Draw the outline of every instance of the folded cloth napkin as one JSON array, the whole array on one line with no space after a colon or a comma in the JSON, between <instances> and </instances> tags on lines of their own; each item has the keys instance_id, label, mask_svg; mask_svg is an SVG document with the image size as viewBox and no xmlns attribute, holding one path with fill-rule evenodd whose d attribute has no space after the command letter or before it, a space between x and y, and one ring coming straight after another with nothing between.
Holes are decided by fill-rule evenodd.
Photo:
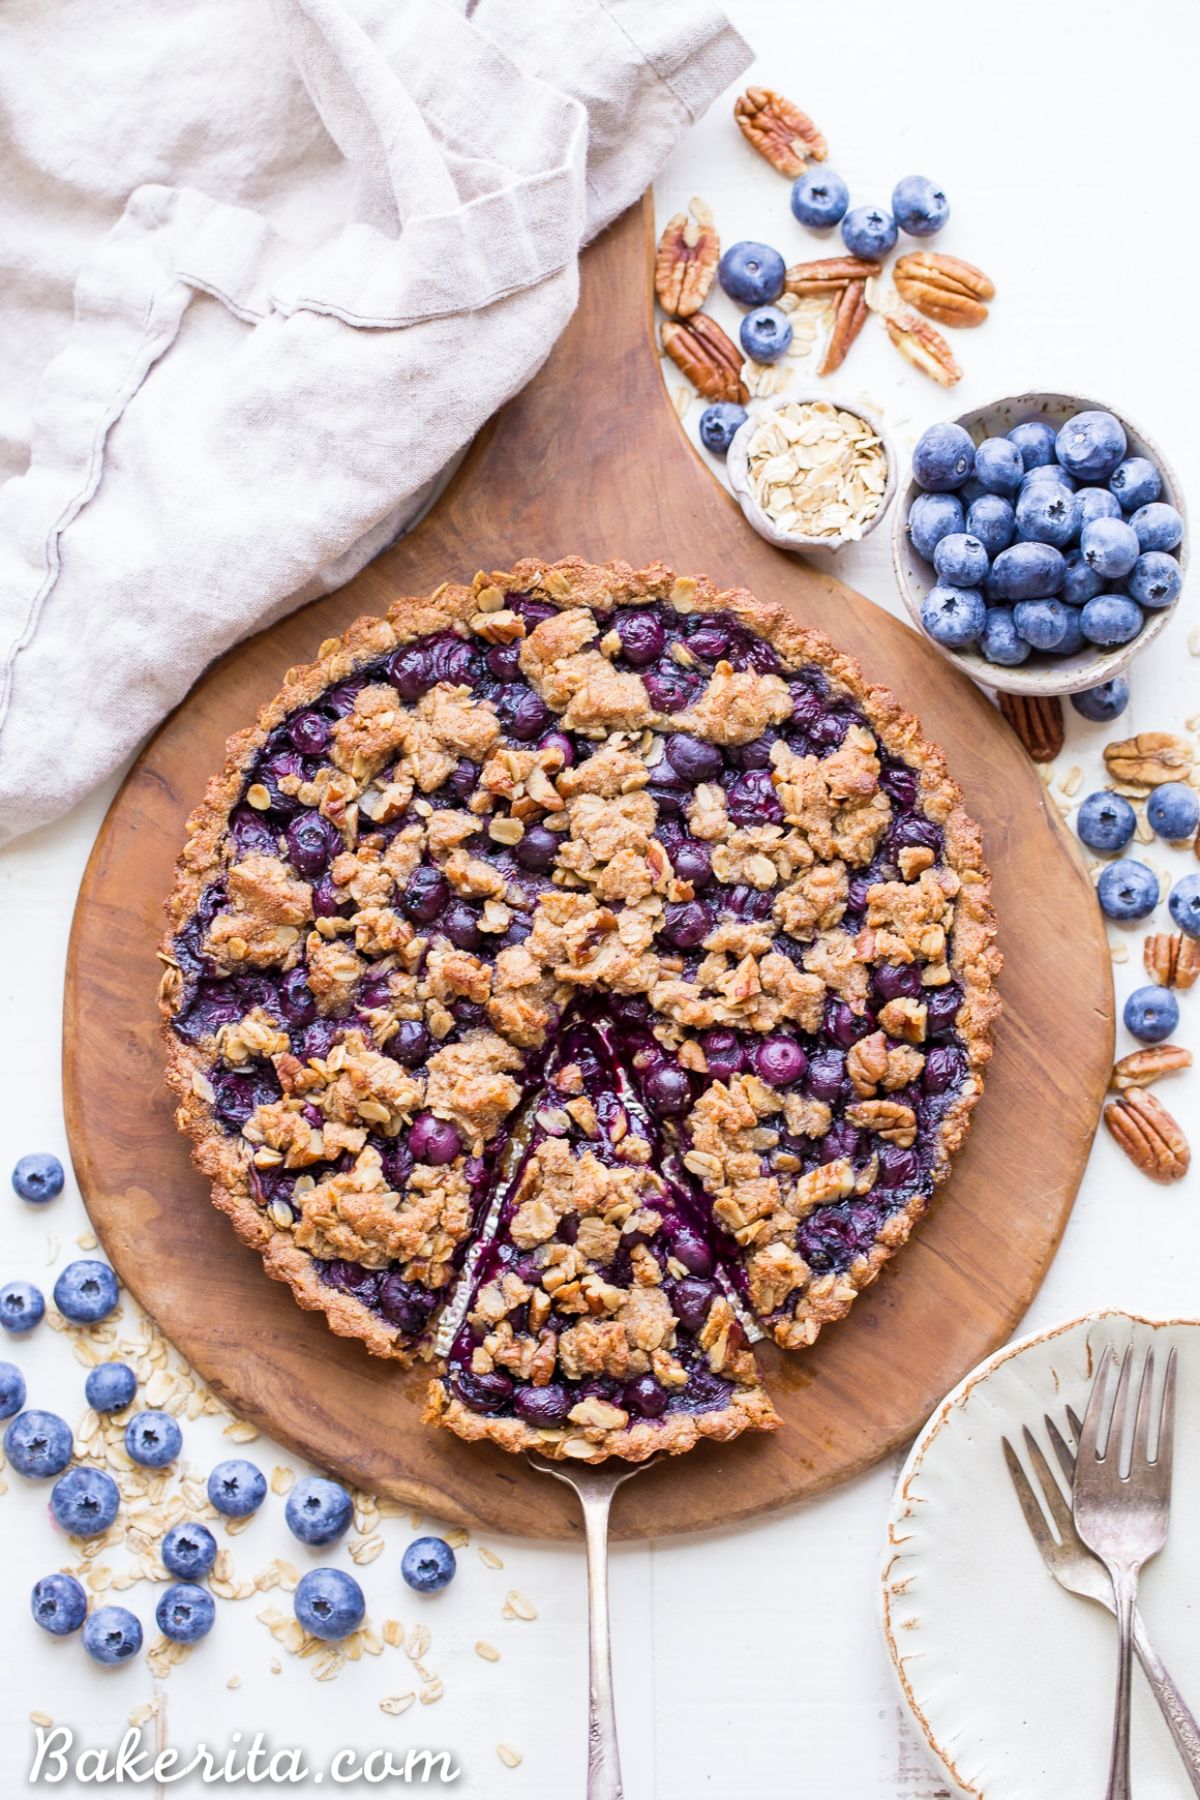
<instances>
[{"instance_id":1,"label":"folded cloth napkin","mask_svg":"<svg viewBox=\"0 0 1200 1800\"><path fill-rule=\"evenodd\" d=\"M308 599L343 584L411 521L442 467L538 368L576 304L579 248L642 192L686 126L749 61L743 40L702 0L226 0L11 0L0 12L0 325L7 366L0 399L0 661L0 840L60 814L123 760L219 652Z\"/></svg>"}]
</instances>

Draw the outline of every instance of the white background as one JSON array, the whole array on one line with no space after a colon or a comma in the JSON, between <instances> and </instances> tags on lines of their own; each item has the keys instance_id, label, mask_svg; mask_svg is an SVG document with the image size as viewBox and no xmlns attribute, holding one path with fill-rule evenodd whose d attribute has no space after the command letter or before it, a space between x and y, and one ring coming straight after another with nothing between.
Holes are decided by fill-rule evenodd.
<instances>
[{"instance_id":1,"label":"white background","mask_svg":"<svg viewBox=\"0 0 1200 1800\"><path fill-rule=\"evenodd\" d=\"M872 320L830 390L879 404L904 448L928 421L992 397L1041 386L1098 394L1134 416L1167 450L1194 504L1200 504L1195 341L1197 11L1182 0L908 7L863 0L853 7L799 9L761 0L729 0L729 11L760 53L752 79L788 93L817 119L856 202L885 203L898 176L926 171L948 188L954 216L938 245L986 268L999 292L985 328L954 335L965 379L950 397L903 363ZM935 1800L948 1786L927 1761L899 1703L876 1623L876 1578L893 1468L882 1467L818 1503L727 1535L615 1551L613 1573L617 1684L628 1800L808 1800ZM398 1649L321 1684L286 1654L277 1677L258 1601L221 1604L215 1633L163 1686L170 1737L180 1745L266 1729L274 1743L303 1745L317 1766L340 1745L447 1746L463 1767L458 1793L551 1800L582 1793L586 1686L582 1554L493 1541L506 1567L490 1571L469 1546L449 1592L424 1603L401 1588L397 1556L412 1532L397 1520L384 1526L388 1551L363 1572L371 1618L431 1626L427 1664L445 1680L444 1698L394 1719L378 1711L379 1698L421 1685ZM76 886L109 793L9 852L0 867L5 952L0 968L5 1053L0 1166L37 1147L63 1153L58 1041L62 967ZM89 1665L77 1640L55 1645L34 1628L26 1610L31 1579L66 1559L45 1514L45 1494L10 1474L0 1509L0 1791L25 1793L34 1709L73 1726L86 1743L109 1743L155 1685L144 1663L109 1674ZM1104 1137L1097 1145L1062 1250L1026 1323L1045 1324L1103 1302L1160 1312L1199 1312L1200 1176L1163 1191L1140 1179ZM657 187L663 217L698 193L713 207L724 242L762 237L792 261L830 253L790 217L787 183L745 147L730 118L731 93L679 148ZM1200 712L1200 663L1187 647L1198 618L1194 581L1171 628L1135 669L1133 707L1111 732L1068 715L1068 744L1054 775L1084 769L1077 800L1100 783L1105 738L1141 728L1181 729ZM74 1185L43 1213L5 1199L0 1281L23 1275L50 1288L49 1234L66 1261L87 1221ZM44 1328L16 1351L36 1400L79 1418L83 1376L64 1339ZM305 1565L275 1498L232 1548L238 1572L251 1575L281 1553ZM884 531L840 563L841 574L888 610L898 611ZM1119 998L1139 979L1142 930L1113 930ZM217 1422L187 1428L187 1457L202 1470L231 1449ZM1200 988L1184 998L1180 1041L1200 1049ZM529 1624L500 1617L510 1587L531 1597L540 1616ZM1197 1115L1194 1073L1163 1094L1181 1118ZM1068 1720L1055 1800L1075 1796ZM1147 858L1177 876L1198 864L1157 844ZM265 1468L292 1460L262 1441L248 1450ZM155 1590L141 1587L131 1603L151 1628ZM1020 1682L1019 1645L994 1679ZM477 1638L501 1648L496 1665L473 1654ZM496 1757L500 1740L524 1757L513 1771ZM1037 1066L1030 1066L1026 1105L1040 1106Z\"/></svg>"}]
</instances>

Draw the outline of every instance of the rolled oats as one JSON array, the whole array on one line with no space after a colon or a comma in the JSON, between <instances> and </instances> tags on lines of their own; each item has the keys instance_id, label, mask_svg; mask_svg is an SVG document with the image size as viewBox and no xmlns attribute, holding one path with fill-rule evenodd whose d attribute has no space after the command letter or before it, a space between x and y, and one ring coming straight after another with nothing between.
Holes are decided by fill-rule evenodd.
<instances>
[{"instance_id":1,"label":"rolled oats","mask_svg":"<svg viewBox=\"0 0 1200 1800\"><path fill-rule=\"evenodd\" d=\"M764 414L747 447L747 465L751 491L767 516L784 532L815 539L856 541L880 509L887 482L887 459L881 442L865 419L825 401L788 403Z\"/></svg>"}]
</instances>

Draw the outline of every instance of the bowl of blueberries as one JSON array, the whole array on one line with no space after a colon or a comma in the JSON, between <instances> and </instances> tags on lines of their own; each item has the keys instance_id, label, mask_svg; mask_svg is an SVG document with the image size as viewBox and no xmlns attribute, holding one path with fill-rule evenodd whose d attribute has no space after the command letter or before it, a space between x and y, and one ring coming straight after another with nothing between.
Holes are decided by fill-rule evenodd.
<instances>
[{"instance_id":1,"label":"bowl of blueberries","mask_svg":"<svg viewBox=\"0 0 1200 1800\"><path fill-rule=\"evenodd\" d=\"M1185 506L1177 478L1156 445L1124 416L1086 397L1044 391L991 402L925 431L914 449L911 479L893 521L893 561L902 596L913 619L946 656L979 683L1009 692L1046 695L1077 693L1112 680L1164 627L1181 593L1188 552Z\"/></svg>"}]
</instances>

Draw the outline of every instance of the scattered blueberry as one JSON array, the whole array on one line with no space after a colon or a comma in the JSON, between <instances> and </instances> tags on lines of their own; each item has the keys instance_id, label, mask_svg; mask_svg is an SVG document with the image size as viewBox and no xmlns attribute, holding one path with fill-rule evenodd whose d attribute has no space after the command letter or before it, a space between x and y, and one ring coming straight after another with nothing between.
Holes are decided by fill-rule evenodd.
<instances>
[{"instance_id":1,"label":"scattered blueberry","mask_svg":"<svg viewBox=\"0 0 1200 1800\"><path fill-rule=\"evenodd\" d=\"M29 1282L16 1279L0 1289L0 1325L13 1335L23 1335L33 1330L44 1316L45 1306L44 1299L39 1289Z\"/></svg>"},{"instance_id":2,"label":"scattered blueberry","mask_svg":"<svg viewBox=\"0 0 1200 1800\"><path fill-rule=\"evenodd\" d=\"M1103 591L1104 579L1085 559L1082 549L1076 547L1067 554L1061 597L1071 606L1080 607Z\"/></svg>"},{"instance_id":3,"label":"scattered blueberry","mask_svg":"<svg viewBox=\"0 0 1200 1800\"><path fill-rule=\"evenodd\" d=\"M1089 642L1104 647L1118 646L1130 641L1137 636L1144 622L1144 615L1140 606L1126 595L1103 594L1087 602L1081 611L1080 620L1084 635Z\"/></svg>"},{"instance_id":4,"label":"scattered blueberry","mask_svg":"<svg viewBox=\"0 0 1200 1800\"><path fill-rule=\"evenodd\" d=\"M799 222L813 229L822 229L837 224L845 214L849 203L849 190L843 178L832 170L823 167L806 170L794 183L791 192L791 209Z\"/></svg>"},{"instance_id":5,"label":"scattered blueberry","mask_svg":"<svg viewBox=\"0 0 1200 1800\"><path fill-rule=\"evenodd\" d=\"M978 641L986 624L986 607L981 593L976 589L964 589L941 585L934 588L922 603L921 612L922 624L934 641L948 648L959 649Z\"/></svg>"},{"instance_id":6,"label":"scattered blueberry","mask_svg":"<svg viewBox=\"0 0 1200 1800\"><path fill-rule=\"evenodd\" d=\"M1136 815L1128 800L1122 796L1107 790L1101 790L1088 796L1081 804L1077 819L1077 829L1080 839L1088 848L1104 853L1113 853L1121 850L1130 842L1136 827Z\"/></svg>"},{"instance_id":7,"label":"scattered blueberry","mask_svg":"<svg viewBox=\"0 0 1200 1800\"><path fill-rule=\"evenodd\" d=\"M962 504L954 494L925 492L917 495L910 506L906 521L906 527L914 548L926 561L931 561L937 544L946 534L963 532L964 518ZM972 533L987 542L982 532L971 526Z\"/></svg>"},{"instance_id":8,"label":"scattered blueberry","mask_svg":"<svg viewBox=\"0 0 1200 1800\"><path fill-rule=\"evenodd\" d=\"M229 1517L244 1517L258 1510L265 1498L267 1486L263 1473L257 1466L245 1459L234 1458L223 1461L212 1470L207 1483L208 1498L217 1511Z\"/></svg>"},{"instance_id":9,"label":"scattered blueberry","mask_svg":"<svg viewBox=\"0 0 1200 1800\"><path fill-rule=\"evenodd\" d=\"M128 1422L125 1432L125 1444L127 1452L134 1461L147 1467L155 1468L164 1467L176 1459L182 1447L182 1432L176 1420L165 1412L151 1410L135 1414Z\"/></svg>"},{"instance_id":10,"label":"scattered blueberry","mask_svg":"<svg viewBox=\"0 0 1200 1800\"><path fill-rule=\"evenodd\" d=\"M1012 544L1016 533L1015 513L1011 502L1000 495L986 494L972 502L966 517L967 532L982 542L989 556L993 558Z\"/></svg>"},{"instance_id":11,"label":"scattered blueberry","mask_svg":"<svg viewBox=\"0 0 1200 1800\"><path fill-rule=\"evenodd\" d=\"M909 235L917 237L929 237L942 229L948 219L950 210L946 195L938 185L926 177L914 175L900 179L893 191L892 210L897 226Z\"/></svg>"},{"instance_id":12,"label":"scattered blueberry","mask_svg":"<svg viewBox=\"0 0 1200 1800\"><path fill-rule=\"evenodd\" d=\"M702 443L713 455L725 456L736 432L749 416L745 407L729 402L717 402L705 409L701 416L699 427L699 433Z\"/></svg>"},{"instance_id":13,"label":"scattered blueberry","mask_svg":"<svg viewBox=\"0 0 1200 1800\"><path fill-rule=\"evenodd\" d=\"M1147 1043L1161 1042L1172 1034L1179 1022L1179 1004L1173 992L1156 985L1146 985L1134 991L1127 999L1123 1011L1123 1018L1126 1028L1135 1036Z\"/></svg>"},{"instance_id":14,"label":"scattered blueberry","mask_svg":"<svg viewBox=\"0 0 1200 1800\"><path fill-rule=\"evenodd\" d=\"M1142 605L1157 610L1172 606L1182 588L1182 573L1177 559L1163 551L1150 550L1142 553L1135 563L1129 577L1128 585L1131 596Z\"/></svg>"},{"instance_id":15,"label":"scattered blueberry","mask_svg":"<svg viewBox=\"0 0 1200 1800\"><path fill-rule=\"evenodd\" d=\"M1055 546L1031 542L1016 543L1000 553L993 563L989 576L989 588L994 597L1001 600L1023 600L1047 598L1060 592L1065 578L1065 558Z\"/></svg>"},{"instance_id":16,"label":"scattered blueberry","mask_svg":"<svg viewBox=\"0 0 1200 1800\"><path fill-rule=\"evenodd\" d=\"M406 1583L417 1592L430 1593L441 1591L453 1578L456 1571L456 1560L453 1550L441 1539L432 1535L415 1539L404 1552L401 1563L401 1574Z\"/></svg>"},{"instance_id":17,"label":"scattered blueberry","mask_svg":"<svg viewBox=\"0 0 1200 1800\"><path fill-rule=\"evenodd\" d=\"M1122 515L1120 505L1115 496L1108 488L1089 486L1078 488L1077 495L1081 528L1099 518L1118 518Z\"/></svg>"},{"instance_id":18,"label":"scattered blueberry","mask_svg":"<svg viewBox=\"0 0 1200 1800\"><path fill-rule=\"evenodd\" d=\"M1175 507L1163 502L1153 502L1137 509L1130 518L1130 523L1137 536L1141 551L1170 551L1177 547L1183 535L1183 519Z\"/></svg>"},{"instance_id":19,"label":"scattered blueberry","mask_svg":"<svg viewBox=\"0 0 1200 1800\"><path fill-rule=\"evenodd\" d=\"M313 1635L325 1639L341 1639L358 1628L365 1615L365 1601L360 1585L349 1575L333 1568L319 1568L308 1572L301 1578L294 1595L295 1616L304 1629Z\"/></svg>"},{"instance_id":20,"label":"scattered blueberry","mask_svg":"<svg viewBox=\"0 0 1200 1800\"><path fill-rule=\"evenodd\" d=\"M1012 608L1004 606L992 606L987 609L987 619L984 632L980 641L980 649L987 660L999 666L1012 667L1022 664L1031 655L1031 647L1016 631Z\"/></svg>"},{"instance_id":21,"label":"scattered blueberry","mask_svg":"<svg viewBox=\"0 0 1200 1800\"><path fill-rule=\"evenodd\" d=\"M298 1540L306 1544L323 1546L338 1540L348 1528L353 1516L353 1503L347 1491L337 1483L323 1478L309 1477L298 1482L288 1495L285 1512L287 1526Z\"/></svg>"},{"instance_id":22,"label":"scattered blueberry","mask_svg":"<svg viewBox=\"0 0 1200 1800\"><path fill-rule=\"evenodd\" d=\"M188 1644L197 1642L209 1633L215 1620L215 1604L208 1591L191 1583L179 1582L169 1586L160 1599L156 1609L156 1621L164 1636L173 1641Z\"/></svg>"},{"instance_id":23,"label":"scattered blueberry","mask_svg":"<svg viewBox=\"0 0 1200 1800\"><path fill-rule=\"evenodd\" d=\"M6 1361L0 1361L0 1418L8 1418L19 1412L24 1405L26 1397L26 1386L23 1374L17 1366Z\"/></svg>"},{"instance_id":24,"label":"scattered blueberry","mask_svg":"<svg viewBox=\"0 0 1200 1800\"><path fill-rule=\"evenodd\" d=\"M747 314L742 322L739 334L741 345L747 356L760 363L771 364L779 360L786 352L792 342L793 328L788 315L776 306L764 305Z\"/></svg>"},{"instance_id":25,"label":"scattered blueberry","mask_svg":"<svg viewBox=\"0 0 1200 1800\"><path fill-rule=\"evenodd\" d=\"M868 206L860 206L846 213L841 222L841 232L847 251L853 256L866 260L881 260L896 244L897 230L893 217L881 209Z\"/></svg>"},{"instance_id":26,"label":"scattered blueberry","mask_svg":"<svg viewBox=\"0 0 1200 1800\"><path fill-rule=\"evenodd\" d=\"M787 265L780 253L768 245L753 241L741 241L731 246L722 256L718 265L718 281L729 297L741 304L752 307L760 307L777 299L783 292Z\"/></svg>"},{"instance_id":27,"label":"scattered blueberry","mask_svg":"<svg viewBox=\"0 0 1200 1800\"><path fill-rule=\"evenodd\" d=\"M1017 448L1021 456L1025 470L1052 463L1056 453L1056 431L1048 422L1041 420L1028 420L1017 425L1008 432L1007 437Z\"/></svg>"},{"instance_id":28,"label":"scattered blueberry","mask_svg":"<svg viewBox=\"0 0 1200 1800\"><path fill-rule=\"evenodd\" d=\"M74 1448L72 1433L66 1423L57 1415L42 1410L33 1409L19 1413L7 1427L4 1438L5 1453L17 1473L31 1479L45 1479L59 1475L71 1460Z\"/></svg>"},{"instance_id":29,"label":"scattered blueberry","mask_svg":"<svg viewBox=\"0 0 1200 1800\"><path fill-rule=\"evenodd\" d=\"M137 1379L132 1369L122 1363L106 1363L98 1366L89 1372L85 1384L85 1396L89 1405L98 1412L113 1412L121 1410L131 1403L137 1391Z\"/></svg>"},{"instance_id":30,"label":"scattered blueberry","mask_svg":"<svg viewBox=\"0 0 1200 1800\"><path fill-rule=\"evenodd\" d=\"M1067 634L1071 610L1060 600L1052 597L1028 601L1019 601L1013 606L1014 623L1018 634L1035 649L1053 651L1059 648Z\"/></svg>"},{"instance_id":31,"label":"scattered blueberry","mask_svg":"<svg viewBox=\"0 0 1200 1800\"><path fill-rule=\"evenodd\" d=\"M82 1324L95 1323L109 1316L118 1307L119 1289L114 1272L108 1264L92 1259L80 1259L66 1266L55 1283L53 1297L60 1313L71 1322Z\"/></svg>"},{"instance_id":32,"label":"scattered blueberry","mask_svg":"<svg viewBox=\"0 0 1200 1800\"><path fill-rule=\"evenodd\" d=\"M21 1158L14 1167L12 1178L13 1186L19 1197L33 1204L41 1204L51 1200L61 1193L64 1183L63 1165L57 1157L48 1153L31 1153Z\"/></svg>"},{"instance_id":33,"label":"scattered blueberry","mask_svg":"<svg viewBox=\"0 0 1200 1800\"><path fill-rule=\"evenodd\" d=\"M1117 717L1125 710L1129 700L1129 687L1127 679L1122 676L1116 676L1109 681L1070 695L1071 705L1080 716L1091 722L1102 723Z\"/></svg>"},{"instance_id":34,"label":"scattered blueberry","mask_svg":"<svg viewBox=\"0 0 1200 1800\"><path fill-rule=\"evenodd\" d=\"M186 1581L195 1581L207 1574L214 1564L217 1552L217 1541L207 1526L197 1522L185 1522L173 1526L164 1537L161 1549L162 1561L168 1572Z\"/></svg>"},{"instance_id":35,"label":"scattered blueberry","mask_svg":"<svg viewBox=\"0 0 1200 1800\"><path fill-rule=\"evenodd\" d=\"M1133 568L1139 556L1139 547L1136 534L1124 520L1103 517L1094 520L1082 529L1080 547L1085 561L1096 573L1106 580L1116 580L1128 574Z\"/></svg>"},{"instance_id":36,"label":"scattered blueberry","mask_svg":"<svg viewBox=\"0 0 1200 1800\"><path fill-rule=\"evenodd\" d=\"M1158 500L1162 490L1162 480L1159 471L1148 459L1136 455L1120 462L1109 478L1109 489L1126 512L1133 512L1142 506Z\"/></svg>"},{"instance_id":37,"label":"scattered blueberry","mask_svg":"<svg viewBox=\"0 0 1200 1800\"><path fill-rule=\"evenodd\" d=\"M1097 891L1101 907L1107 916L1115 920L1125 922L1144 918L1154 911L1159 897L1158 879L1146 865L1132 858L1124 858L1110 865L1102 871L1097 884Z\"/></svg>"},{"instance_id":38,"label":"scattered blueberry","mask_svg":"<svg viewBox=\"0 0 1200 1800\"><path fill-rule=\"evenodd\" d=\"M83 1626L83 1642L85 1650L96 1661L105 1665L115 1665L130 1659L141 1650L143 1639L142 1627L136 1616L123 1607L112 1605L102 1607L88 1617Z\"/></svg>"},{"instance_id":39,"label":"scattered blueberry","mask_svg":"<svg viewBox=\"0 0 1200 1800\"><path fill-rule=\"evenodd\" d=\"M987 492L1006 497L1013 497L1020 488L1024 472L1024 466L1018 447L1006 437L991 437L984 440L975 451L974 475Z\"/></svg>"},{"instance_id":40,"label":"scattered blueberry","mask_svg":"<svg viewBox=\"0 0 1200 1800\"><path fill-rule=\"evenodd\" d=\"M973 474L975 455L974 441L963 427L951 422L939 422L929 427L922 435L914 448L912 462L913 477L921 488L928 492L949 492L961 486Z\"/></svg>"},{"instance_id":41,"label":"scattered blueberry","mask_svg":"<svg viewBox=\"0 0 1200 1800\"><path fill-rule=\"evenodd\" d=\"M1160 836L1169 841L1180 842L1194 836L1200 824L1200 798L1194 789L1182 782L1169 782L1154 788L1147 802L1147 819L1152 829Z\"/></svg>"},{"instance_id":42,"label":"scattered blueberry","mask_svg":"<svg viewBox=\"0 0 1200 1800\"><path fill-rule=\"evenodd\" d=\"M1070 474L1090 483L1109 479L1125 455L1127 441L1124 429L1112 413L1101 410L1085 410L1068 419L1059 431L1056 440L1057 460Z\"/></svg>"},{"instance_id":43,"label":"scattered blueberry","mask_svg":"<svg viewBox=\"0 0 1200 1800\"><path fill-rule=\"evenodd\" d=\"M1171 918L1179 929L1190 937L1200 937L1200 875L1190 874L1177 881L1169 892L1168 903Z\"/></svg>"},{"instance_id":44,"label":"scattered blueberry","mask_svg":"<svg viewBox=\"0 0 1200 1800\"><path fill-rule=\"evenodd\" d=\"M942 538L935 548L933 562L940 581L948 585L965 588L975 588L981 583L988 569L989 561L987 550L980 540L967 533L954 533Z\"/></svg>"},{"instance_id":45,"label":"scattered blueberry","mask_svg":"<svg viewBox=\"0 0 1200 1800\"><path fill-rule=\"evenodd\" d=\"M1073 539L1079 530L1079 509L1075 494L1052 482L1040 481L1023 490L1016 503L1015 514L1019 540L1049 544L1063 550Z\"/></svg>"},{"instance_id":46,"label":"scattered blueberry","mask_svg":"<svg viewBox=\"0 0 1200 1800\"><path fill-rule=\"evenodd\" d=\"M51 1492L50 1506L55 1519L70 1536L96 1537L106 1531L116 1518L120 1504L120 1494L115 1482L107 1472L89 1467L76 1467L60 1477Z\"/></svg>"},{"instance_id":47,"label":"scattered blueberry","mask_svg":"<svg viewBox=\"0 0 1200 1800\"><path fill-rule=\"evenodd\" d=\"M78 1630L83 1623L87 1613L87 1594L81 1583L73 1576L56 1572L39 1579L31 1591L31 1612L34 1619L42 1628L54 1636L67 1636Z\"/></svg>"}]
</instances>

